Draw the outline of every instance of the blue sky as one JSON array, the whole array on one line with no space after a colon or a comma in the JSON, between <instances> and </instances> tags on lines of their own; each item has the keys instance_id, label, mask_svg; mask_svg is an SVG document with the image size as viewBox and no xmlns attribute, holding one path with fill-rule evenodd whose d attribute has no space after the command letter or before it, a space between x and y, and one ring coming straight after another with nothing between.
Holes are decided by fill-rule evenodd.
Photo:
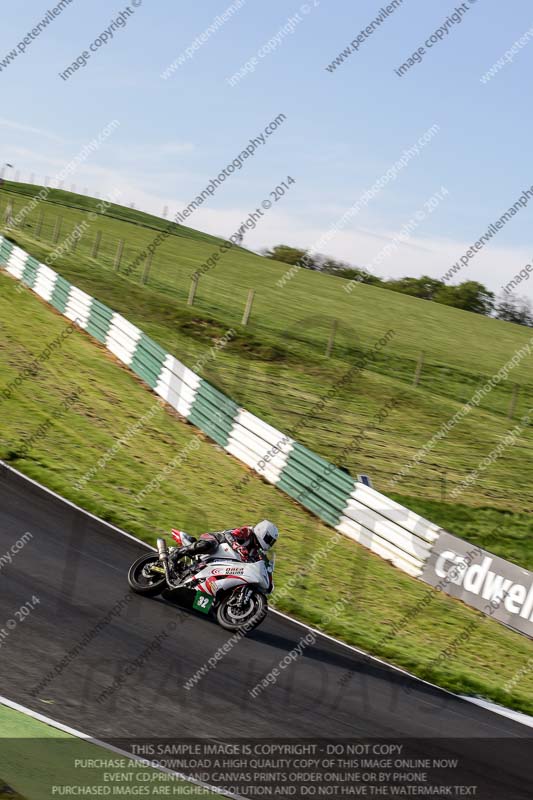
<instances>
[{"instance_id":1,"label":"blue sky","mask_svg":"<svg viewBox=\"0 0 533 800\"><path fill-rule=\"evenodd\" d=\"M167 204L172 213L185 206L279 113L287 115L284 124L218 190L190 219L191 226L227 237L289 174L296 182L244 238L251 250L283 242L306 247L316 242L430 126L439 125L439 133L328 242L327 254L366 266L419 214L408 240L396 245L375 271L386 276L429 273L439 278L533 182L531 150L531 78L533 63L533 9L526 1L468 0L461 23L448 27L449 33L401 78L393 72L438 29L461 3L406 0L332 73L325 69L386 6L372 0L312 0L296 2L232 0L241 7L165 80L160 75L233 1L209 0L194 4L143 0L121 29L65 82L58 76L115 20L126 4L75 0L0 75L3 101L0 117L4 161L12 162L22 177L54 175L114 118L121 124L68 182L96 193L119 193L120 201L159 214ZM496 292L533 258L531 243L533 200L461 271L459 279L478 279ZM3 9L0 62L54 5L32 0ZM288 23L291 17L293 31L284 33L274 51L258 59L257 69L232 87L227 81ZM479 78L531 29L531 37L504 68L484 84ZM448 192L433 211L421 217L420 210L443 186ZM533 297L533 281L522 284L520 293Z\"/></svg>"}]
</instances>

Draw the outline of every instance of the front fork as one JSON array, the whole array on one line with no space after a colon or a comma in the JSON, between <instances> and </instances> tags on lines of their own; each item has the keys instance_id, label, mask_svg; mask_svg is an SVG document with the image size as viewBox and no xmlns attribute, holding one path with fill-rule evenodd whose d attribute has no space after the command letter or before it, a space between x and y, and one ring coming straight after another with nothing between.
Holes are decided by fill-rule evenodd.
<instances>
[{"instance_id":1,"label":"front fork","mask_svg":"<svg viewBox=\"0 0 533 800\"><path fill-rule=\"evenodd\" d=\"M168 548L164 539L158 537L157 542L157 548L160 561L163 565L165 573L165 577L168 585L171 588L178 588L178 584L175 584L172 579L170 572L169 557L169 553Z\"/></svg>"},{"instance_id":2,"label":"front fork","mask_svg":"<svg viewBox=\"0 0 533 800\"><path fill-rule=\"evenodd\" d=\"M253 593L253 589L249 587L245 586L236 591L232 599L232 603L240 608L244 608L248 604Z\"/></svg>"}]
</instances>

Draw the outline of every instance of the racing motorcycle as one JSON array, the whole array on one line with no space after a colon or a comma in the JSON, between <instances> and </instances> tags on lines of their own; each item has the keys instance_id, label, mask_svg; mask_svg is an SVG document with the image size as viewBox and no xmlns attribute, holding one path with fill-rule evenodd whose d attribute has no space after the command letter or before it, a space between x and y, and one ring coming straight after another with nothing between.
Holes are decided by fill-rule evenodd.
<instances>
[{"instance_id":1,"label":"racing motorcycle","mask_svg":"<svg viewBox=\"0 0 533 800\"><path fill-rule=\"evenodd\" d=\"M157 551L142 556L131 565L128 574L128 583L132 590L138 594L154 597L168 588L188 599L193 608L201 613L214 615L219 625L227 630L248 633L263 621L268 611L267 595L273 591L274 554L269 557L263 551L261 560L254 562L243 562L231 545L228 535L213 553L181 558L173 567L170 556L176 551L176 547L168 548L164 539L157 538ZM179 547L190 545L196 540L182 531L172 530L172 537Z\"/></svg>"}]
</instances>

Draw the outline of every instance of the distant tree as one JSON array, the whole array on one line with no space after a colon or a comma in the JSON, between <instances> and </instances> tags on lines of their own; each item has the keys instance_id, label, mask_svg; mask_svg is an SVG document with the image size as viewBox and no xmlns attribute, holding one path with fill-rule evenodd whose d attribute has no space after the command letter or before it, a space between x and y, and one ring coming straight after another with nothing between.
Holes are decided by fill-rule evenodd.
<instances>
[{"instance_id":1,"label":"distant tree","mask_svg":"<svg viewBox=\"0 0 533 800\"><path fill-rule=\"evenodd\" d=\"M533 327L533 312L531 303L527 298L518 296L511 294L502 294L496 303L494 316L498 319L530 327Z\"/></svg>"},{"instance_id":2,"label":"distant tree","mask_svg":"<svg viewBox=\"0 0 533 800\"><path fill-rule=\"evenodd\" d=\"M419 278L406 277L399 279L392 279L385 282L382 287L395 291L428 300L433 300L436 294L445 284L441 281L425 275Z\"/></svg>"},{"instance_id":3,"label":"distant tree","mask_svg":"<svg viewBox=\"0 0 533 800\"><path fill-rule=\"evenodd\" d=\"M323 256L317 255L316 260L320 271L330 274L336 275L342 273L346 270L352 268L352 265L348 264L347 262L339 261L327 256Z\"/></svg>"},{"instance_id":4,"label":"distant tree","mask_svg":"<svg viewBox=\"0 0 533 800\"><path fill-rule=\"evenodd\" d=\"M495 295L482 284L475 281L467 281L455 286L449 286L445 285L437 291L433 299L438 303L447 305L483 315L489 315L493 311L494 305Z\"/></svg>"},{"instance_id":5,"label":"distant tree","mask_svg":"<svg viewBox=\"0 0 533 800\"><path fill-rule=\"evenodd\" d=\"M402 278L385 280L372 274L365 269L334 258L287 245L281 244L262 252L264 256L290 265L295 265L343 278L381 287L386 289L476 313L486 315L494 314L497 318L533 327L533 312L529 301L506 295L495 306L495 295L482 284L476 281L466 281L456 286L449 286L442 281L426 275L416 278L406 276Z\"/></svg>"},{"instance_id":6,"label":"distant tree","mask_svg":"<svg viewBox=\"0 0 533 800\"><path fill-rule=\"evenodd\" d=\"M315 256L310 255L308 251L282 244L273 247L264 251L263 255L267 258L279 261L291 265L297 265L311 269L318 269L318 263Z\"/></svg>"},{"instance_id":7,"label":"distant tree","mask_svg":"<svg viewBox=\"0 0 533 800\"><path fill-rule=\"evenodd\" d=\"M382 278L366 271L365 269L357 267L346 266L345 268L334 270L325 270L330 274L350 280L355 280L361 283L371 285L385 285Z\"/></svg>"},{"instance_id":8,"label":"distant tree","mask_svg":"<svg viewBox=\"0 0 533 800\"><path fill-rule=\"evenodd\" d=\"M354 266L347 262L335 259L329 256L315 253L311 256L312 264L311 268L324 273L351 280L355 279L362 283L371 284L381 284L383 279L370 273L365 268ZM290 253L288 257L293 257ZM294 250L294 248L289 249Z\"/></svg>"}]
</instances>

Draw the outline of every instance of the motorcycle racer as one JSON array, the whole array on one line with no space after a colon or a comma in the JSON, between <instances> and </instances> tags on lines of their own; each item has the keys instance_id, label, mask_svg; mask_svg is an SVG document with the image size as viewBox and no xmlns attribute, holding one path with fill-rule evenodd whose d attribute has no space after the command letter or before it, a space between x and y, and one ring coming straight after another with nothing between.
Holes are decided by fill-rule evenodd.
<instances>
[{"instance_id":1,"label":"motorcycle racer","mask_svg":"<svg viewBox=\"0 0 533 800\"><path fill-rule=\"evenodd\" d=\"M205 614L213 614L222 628L247 634L263 622L268 612L267 596L274 591L273 575L276 557L267 553L278 539L278 529L271 521L265 520L255 525L247 525L229 530L205 533L196 539L183 531L172 529L172 536L178 547L168 547L164 538L158 538L155 550L146 551L129 567L128 584L135 593L153 598L167 590L175 591L174 598L180 602L187 600L188 607Z\"/></svg>"},{"instance_id":2,"label":"motorcycle racer","mask_svg":"<svg viewBox=\"0 0 533 800\"><path fill-rule=\"evenodd\" d=\"M277 540L279 535L278 528L271 522L266 519L253 526L243 526L233 529L222 531L205 533L190 545L178 548L169 556L173 568L177 569L179 560L186 556L193 557L199 555L208 555L216 550L223 541L228 542L239 556L240 560L244 562L251 562L260 560L263 553L271 548Z\"/></svg>"}]
</instances>

